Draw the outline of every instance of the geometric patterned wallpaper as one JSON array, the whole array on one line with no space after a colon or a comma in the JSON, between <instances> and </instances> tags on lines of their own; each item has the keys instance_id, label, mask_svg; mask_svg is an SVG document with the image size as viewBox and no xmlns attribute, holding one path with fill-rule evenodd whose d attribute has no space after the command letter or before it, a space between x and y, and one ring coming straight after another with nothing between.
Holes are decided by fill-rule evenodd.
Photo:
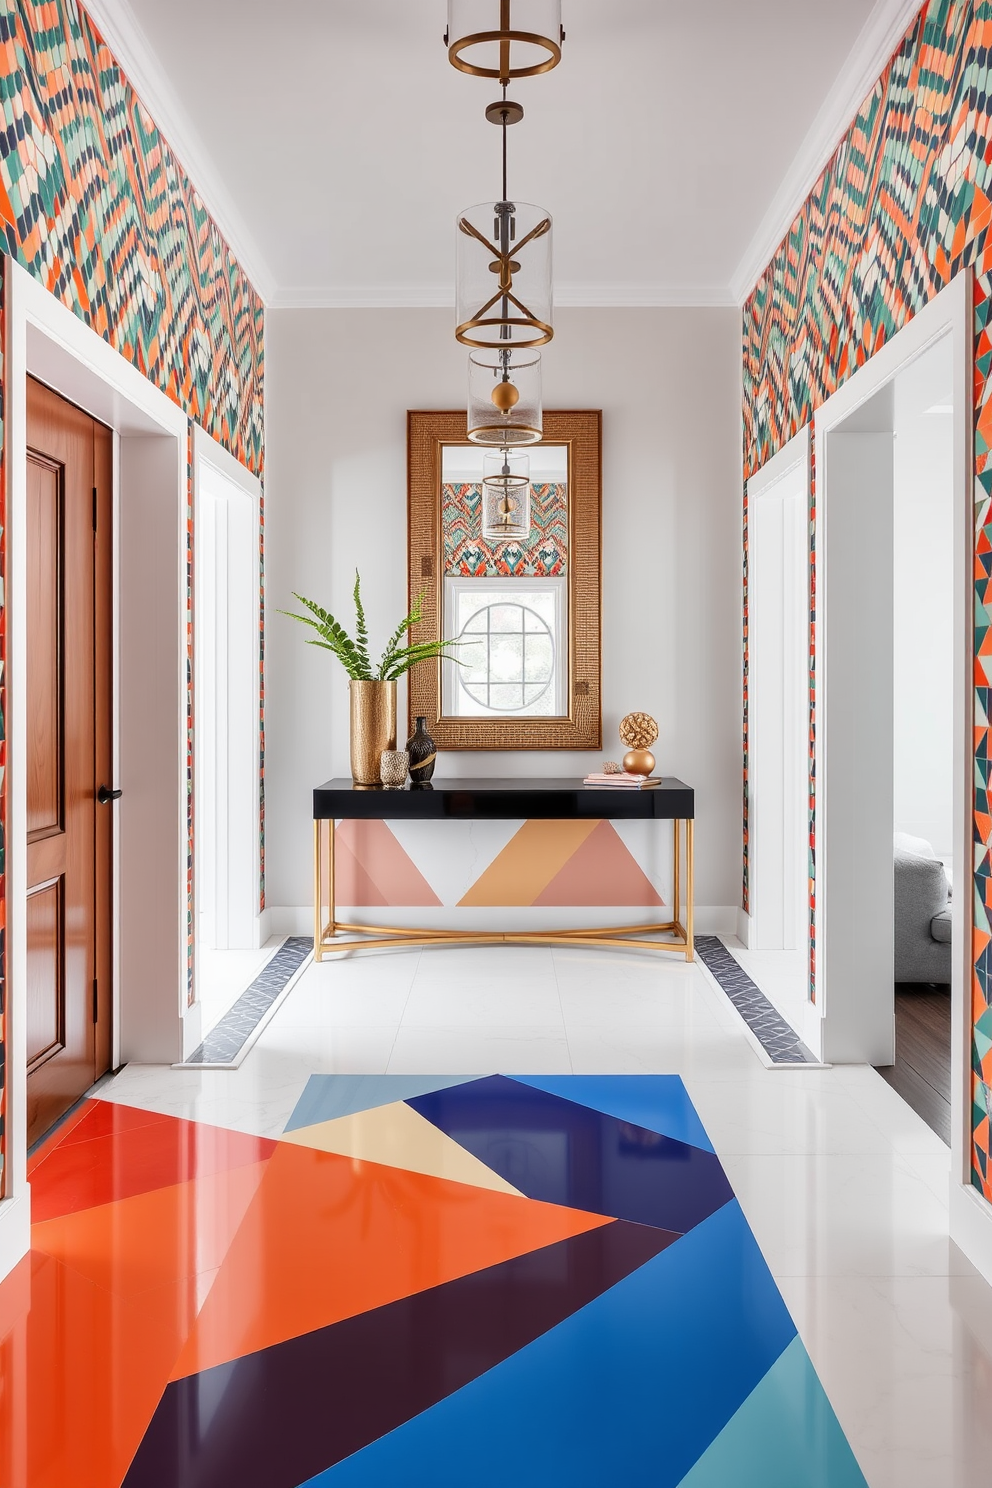
<instances>
[{"instance_id":1,"label":"geometric patterned wallpaper","mask_svg":"<svg viewBox=\"0 0 992 1488\"><path fill-rule=\"evenodd\" d=\"M531 533L528 541L491 544L481 536L481 484L477 483L447 483L442 486L442 530L445 538L445 574L483 578L506 577L542 577L564 575L567 569L568 522L565 483L532 483L531 488Z\"/></svg>"},{"instance_id":2,"label":"geometric patterned wallpaper","mask_svg":"<svg viewBox=\"0 0 992 1488\"><path fill-rule=\"evenodd\" d=\"M744 463L746 479L814 417L822 403L959 272L974 275L975 331L974 423L975 427L975 714L973 944L973 1182L992 1201L988 1104L992 1093L992 812L990 806L989 718L992 700L992 236L992 5L989 0L928 0L860 110L751 295L744 309ZM815 904L816 798L812 769L810 775L810 906ZM810 733L815 738L816 660L810 623ZM745 700L747 696L747 501L745 488ZM745 845L747 840L747 705L745 701ZM811 592L815 615L816 553L811 550ZM814 480L810 501L811 537L816 497Z\"/></svg>"},{"instance_id":3,"label":"geometric patterned wallpaper","mask_svg":"<svg viewBox=\"0 0 992 1488\"><path fill-rule=\"evenodd\" d=\"M23 0L0 0L0 246L256 475L263 471L263 340L264 306L182 169L86 13L72 0L32 5ZM6 511L0 521L0 1091L4 1090L5 920L3 841L7 823L5 765L6 673L4 598ZM4 391L0 364L0 479L3 468ZM187 579L192 584L193 532L188 512ZM192 684L192 612L188 612L188 684ZM193 721L190 698L187 745L191 755Z\"/></svg>"}]
</instances>

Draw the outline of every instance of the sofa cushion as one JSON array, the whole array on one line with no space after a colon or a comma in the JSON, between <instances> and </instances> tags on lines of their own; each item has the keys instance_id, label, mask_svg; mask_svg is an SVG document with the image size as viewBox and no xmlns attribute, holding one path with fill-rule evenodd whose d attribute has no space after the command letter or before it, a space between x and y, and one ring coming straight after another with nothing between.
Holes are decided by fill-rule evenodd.
<instances>
[{"instance_id":1,"label":"sofa cushion","mask_svg":"<svg viewBox=\"0 0 992 1488\"><path fill-rule=\"evenodd\" d=\"M893 843L894 851L911 854L917 856L932 859L936 856L930 843L926 840L906 833L896 832L893 837Z\"/></svg>"},{"instance_id":2,"label":"sofa cushion","mask_svg":"<svg viewBox=\"0 0 992 1488\"><path fill-rule=\"evenodd\" d=\"M951 944L951 910L947 908L933 917L930 922L930 933L933 940L942 944Z\"/></svg>"}]
</instances>

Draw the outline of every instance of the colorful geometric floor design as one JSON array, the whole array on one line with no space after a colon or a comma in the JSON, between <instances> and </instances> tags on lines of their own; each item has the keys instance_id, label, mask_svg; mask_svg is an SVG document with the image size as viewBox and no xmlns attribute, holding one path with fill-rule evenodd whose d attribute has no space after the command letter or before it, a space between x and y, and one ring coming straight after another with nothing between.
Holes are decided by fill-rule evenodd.
<instances>
[{"instance_id":1,"label":"colorful geometric floor design","mask_svg":"<svg viewBox=\"0 0 992 1488\"><path fill-rule=\"evenodd\" d=\"M492 1077L312 1076L280 1140L270 1140L100 1101L89 1101L33 1160L34 1251L0 1287L0 1482L21 1488L370 1488L388 1484L485 1488L603 1488L866 1488L862 1475L680 1078L657 1076Z\"/></svg>"}]
</instances>

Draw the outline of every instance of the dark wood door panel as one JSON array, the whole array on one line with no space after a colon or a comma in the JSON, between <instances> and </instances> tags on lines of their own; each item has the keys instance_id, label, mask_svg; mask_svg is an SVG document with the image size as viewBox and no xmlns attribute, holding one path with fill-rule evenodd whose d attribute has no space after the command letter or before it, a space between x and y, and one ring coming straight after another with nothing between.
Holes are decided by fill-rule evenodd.
<instances>
[{"instance_id":1,"label":"dark wood door panel","mask_svg":"<svg viewBox=\"0 0 992 1488\"><path fill-rule=\"evenodd\" d=\"M61 831L63 823L62 779L63 703L61 682L62 668L62 571L60 559L64 549L62 526L63 467L29 454L27 476L27 651L26 700L28 737L31 745L27 759L27 824L29 844L37 835Z\"/></svg>"},{"instance_id":2,"label":"dark wood door panel","mask_svg":"<svg viewBox=\"0 0 992 1488\"><path fill-rule=\"evenodd\" d=\"M29 1075L34 1073L42 1064L65 1048L65 985L63 905L65 880L58 878L28 894L26 919L27 939L27 1006L26 1019L27 1063Z\"/></svg>"},{"instance_id":3,"label":"dark wood door panel","mask_svg":"<svg viewBox=\"0 0 992 1488\"><path fill-rule=\"evenodd\" d=\"M95 801L99 784L110 783L111 569L111 434L87 415L41 385L28 380L28 577L27 654L28 676L28 972L29 1015L28 1140L33 1143L110 1065L110 812Z\"/></svg>"}]
</instances>

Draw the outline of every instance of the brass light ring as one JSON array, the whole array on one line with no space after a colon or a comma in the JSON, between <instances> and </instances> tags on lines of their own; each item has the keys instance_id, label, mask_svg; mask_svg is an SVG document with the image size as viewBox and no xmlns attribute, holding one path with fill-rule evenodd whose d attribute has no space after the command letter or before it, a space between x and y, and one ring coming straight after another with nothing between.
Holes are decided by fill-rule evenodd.
<instances>
[{"instance_id":1,"label":"brass light ring","mask_svg":"<svg viewBox=\"0 0 992 1488\"><path fill-rule=\"evenodd\" d=\"M459 342L472 348L494 351L507 350L525 350L545 345L553 339L554 328L533 317L509 321L498 318L471 318L456 328L455 335ZM510 342L503 340L483 340L474 338L470 333L488 326L501 327L507 325L513 328L532 329L543 333L529 340L514 340Z\"/></svg>"},{"instance_id":2,"label":"brass light ring","mask_svg":"<svg viewBox=\"0 0 992 1488\"><path fill-rule=\"evenodd\" d=\"M528 32L510 30L474 33L461 38L448 48L449 60L457 69L474 76L500 80L504 77L514 79L540 75L553 69L561 61L561 46L552 39ZM481 44L515 42L539 46L550 54L546 60L526 68L510 68L505 73L499 68L484 68L465 61L461 54L470 47Z\"/></svg>"},{"instance_id":3,"label":"brass light ring","mask_svg":"<svg viewBox=\"0 0 992 1488\"><path fill-rule=\"evenodd\" d=\"M509 447L515 445L526 445L540 443L543 437L543 431L527 425L481 425L467 431L467 439L474 444Z\"/></svg>"}]
</instances>

